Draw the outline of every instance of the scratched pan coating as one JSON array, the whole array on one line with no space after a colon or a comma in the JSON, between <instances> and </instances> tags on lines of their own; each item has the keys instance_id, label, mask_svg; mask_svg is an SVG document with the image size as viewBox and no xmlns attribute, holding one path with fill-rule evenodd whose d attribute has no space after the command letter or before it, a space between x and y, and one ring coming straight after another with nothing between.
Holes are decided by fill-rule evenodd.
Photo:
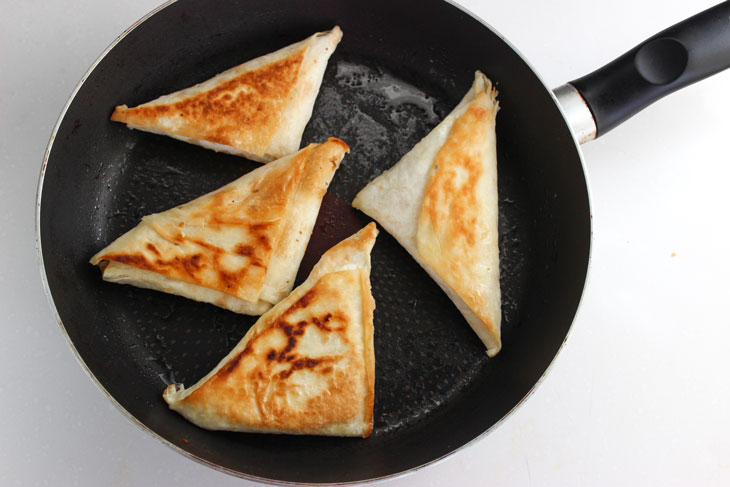
<instances>
[{"instance_id":1,"label":"scratched pan coating","mask_svg":"<svg viewBox=\"0 0 730 487\"><path fill-rule=\"evenodd\" d=\"M258 5L259 16L235 14L235 2L219 4L211 15L201 16L202 3L176 2L149 19L120 42L94 70L65 114L51 151L42 188L40 227L44 266L54 303L76 352L97 381L122 408L152 432L194 458L237 475L280 482L339 483L393 476L439 459L487 431L521 401L544 372L565 337L582 289L588 250L587 196L576 148L548 94L521 59L491 31L453 6L438 1L424 3L431 15L446 15L472 29L417 50L412 35L431 38L419 29L397 30L388 16L342 8L335 2L312 6L303 14L303 4ZM395 163L454 107L472 83L474 69L481 69L497 83L502 109L497 117L498 140L503 351L492 359L451 301L387 232L381 231L372 254L372 287L375 300L376 393L373 435L368 440L211 432L197 428L167 408L160 395L169 382L194 383L218 363L257 319L155 291L102 282L98 269L88 264L89 256L138 223L142 216L178 205L223 185L260 165L241 158L217 153L164 137L132 130L107 120L115 104L136 104L201 81L233 65L331 27L335 22L342 26L345 38L330 60L302 145L337 135L351 146L326 195L297 279L299 284L325 250L371 221L348 204L365 184ZM498 47L495 61L456 49L465 36L478 36ZM537 83L542 91L525 102L519 88ZM526 144L523 137L549 129L553 134ZM403 17L402 7L387 5L391 15ZM380 25L379 38L366 26Z\"/></svg>"}]
</instances>

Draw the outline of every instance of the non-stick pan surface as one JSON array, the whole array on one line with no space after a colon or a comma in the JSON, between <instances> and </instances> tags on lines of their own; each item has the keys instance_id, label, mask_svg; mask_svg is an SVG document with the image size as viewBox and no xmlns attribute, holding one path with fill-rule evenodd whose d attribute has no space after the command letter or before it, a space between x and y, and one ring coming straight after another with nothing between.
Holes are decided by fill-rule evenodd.
<instances>
[{"instance_id":1,"label":"non-stick pan surface","mask_svg":"<svg viewBox=\"0 0 730 487\"><path fill-rule=\"evenodd\" d=\"M586 183L578 149L551 94L522 58L497 34L459 8L439 0L411 2L271 1L219 2L180 0L158 11L121 38L90 72L65 111L52 140L41 182L39 224L42 259L53 304L76 353L99 384L122 409L157 436L189 456L239 476L280 482L343 483L393 476L437 460L485 433L522 401L544 374L567 335L583 289L590 246L590 218ZM246 332L256 319L158 292L103 282L97 269L87 263L92 254L135 225L142 216L177 205L220 186L257 167L257 163L127 128L107 120L114 106L125 103L131 106L204 80L230 67L340 24L345 37L331 59L302 145L337 135L351 146L325 200L298 278L300 283L324 250L370 221L348 205L356 193L371 179L393 165L455 106L480 68L497 84L501 109L498 116L501 278L503 297L503 351L489 360L482 345L450 300L390 235L382 231L373 252L372 286L377 308L375 312L376 392L374 434L368 439L223 433L201 430L167 408L160 394L170 382L194 383L215 365Z\"/></svg>"}]
</instances>

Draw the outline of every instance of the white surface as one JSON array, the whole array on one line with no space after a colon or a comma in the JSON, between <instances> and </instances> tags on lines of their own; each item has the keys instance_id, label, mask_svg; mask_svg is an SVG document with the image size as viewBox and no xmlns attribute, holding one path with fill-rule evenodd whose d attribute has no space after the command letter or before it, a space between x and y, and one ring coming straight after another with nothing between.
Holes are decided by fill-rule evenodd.
<instances>
[{"instance_id":1,"label":"white surface","mask_svg":"<svg viewBox=\"0 0 730 487\"><path fill-rule=\"evenodd\" d=\"M390 487L437 485L730 485L730 352L730 319L727 312L730 231L727 223L730 171L730 71L668 97L604 137L583 147L592 187L595 234L591 278L570 337L547 379L516 413L485 439L438 464L407 477L385 482ZM71 2L3 2L0 23L0 153L3 170L0 193L0 485L136 486L141 485L255 485L201 466L166 447L126 419L91 382L74 357L51 312L41 286L34 246L34 207L37 178L48 138L69 93L94 59L124 29L157 5L157 0L111 1L78 0ZM617 0L598 2L582 0L462 1L465 5L500 31L527 57L550 87L591 71L656 32L715 3L710 0Z\"/></svg>"}]
</instances>

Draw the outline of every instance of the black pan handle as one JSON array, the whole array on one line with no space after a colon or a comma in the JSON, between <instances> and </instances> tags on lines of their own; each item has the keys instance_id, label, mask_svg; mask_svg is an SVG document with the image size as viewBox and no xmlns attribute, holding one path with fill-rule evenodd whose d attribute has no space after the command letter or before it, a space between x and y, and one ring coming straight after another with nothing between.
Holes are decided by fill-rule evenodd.
<instances>
[{"instance_id":1,"label":"black pan handle","mask_svg":"<svg viewBox=\"0 0 730 487\"><path fill-rule=\"evenodd\" d=\"M654 102L677 90L730 67L730 1L725 1L667 29L650 38L608 64L585 76L569 83L577 90L592 113L596 130L595 137L602 135ZM566 88L562 87L555 91L560 99L559 90Z\"/></svg>"}]
</instances>

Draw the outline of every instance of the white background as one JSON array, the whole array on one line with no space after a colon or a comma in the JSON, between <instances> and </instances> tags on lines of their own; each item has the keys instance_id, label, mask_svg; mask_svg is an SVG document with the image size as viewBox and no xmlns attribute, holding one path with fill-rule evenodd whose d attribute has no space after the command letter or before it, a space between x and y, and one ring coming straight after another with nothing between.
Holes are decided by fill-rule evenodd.
<instances>
[{"instance_id":1,"label":"white background","mask_svg":"<svg viewBox=\"0 0 730 487\"><path fill-rule=\"evenodd\" d=\"M728 310L730 263L728 212L730 198L730 72L725 72L666 98L602 138L583 147L592 188L594 232L591 277L569 339L552 370L531 398L496 430L481 441L422 471L383 483L390 487L441 485L730 485L730 317ZM92 62L118 34L157 5L158 0L1 1L0 25L0 421L0 485L146 486L255 485L204 467L171 450L133 424L98 390L77 362L57 324L42 289L34 246L34 205L37 180L48 138L71 91ZM715 3L711 0L490 0L462 0L463 4L497 29L522 52L551 88L587 73L664 28Z\"/></svg>"}]
</instances>

